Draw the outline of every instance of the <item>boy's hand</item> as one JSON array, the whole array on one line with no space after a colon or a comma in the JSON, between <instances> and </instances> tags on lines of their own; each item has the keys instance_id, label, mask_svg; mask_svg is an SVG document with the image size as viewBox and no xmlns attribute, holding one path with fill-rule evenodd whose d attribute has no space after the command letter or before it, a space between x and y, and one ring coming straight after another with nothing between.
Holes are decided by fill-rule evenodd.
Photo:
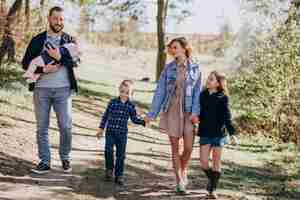
<instances>
[{"instance_id":1,"label":"boy's hand","mask_svg":"<svg viewBox=\"0 0 300 200\"><path fill-rule=\"evenodd\" d=\"M230 139L231 145L238 145L239 142L238 141L237 137L233 135L229 137L231 138Z\"/></svg>"},{"instance_id":2,"label":"boy's hand","mask_svg":"<svg viewBox=\"0 0 300 200\"><path fill-rule=\"evenodd\" d=\"M101 137L103 137L103 131L105 131L101 128L98 128L98 130L96 136L99 140Z\"/></svg>"}]
</instances>

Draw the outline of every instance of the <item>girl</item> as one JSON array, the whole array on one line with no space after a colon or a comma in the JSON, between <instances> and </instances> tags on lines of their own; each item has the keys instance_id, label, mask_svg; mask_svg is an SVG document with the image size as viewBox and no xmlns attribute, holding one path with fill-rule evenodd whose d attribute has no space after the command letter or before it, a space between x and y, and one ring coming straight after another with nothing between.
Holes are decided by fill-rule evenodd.
<instances>
[{"instance_id":1,"label":"girl","mask_svg":"<svg viewBox=\"0 0 300 200\"><path fill-rule=\"evenodd\" d=\"M192 151L194 139L194 129L193 124L198 123L198 117L200 113L200 105L199 101L201 77L199 66L191 61L191 50L186 39L182 37L173 39L168 45L168 52L174 59L173 61L166 65L160 77L152 102L150 110L145 120L148 122L155 119L162 110L160 121L160 130L168 135L171 146L173 166L176 179L176 191L179 193L186 193L186 186L188 182L187 177L187 170ZM179 153L179 141L182 137L184 146L182 155Z\"/></svg>"},{"instance_id":2,"label":"girl","mask_svg":"<svg viewBox=\"0 0 300 200\"><path fill-rule=\"evenodd\" d=\"M206 175L208 179L207 190L209 193L207 198L217 199L216 191L219 179L221 175L221 155L223 146L228 143L228 136L226 135L225 128L229 133L230 137L233 144L237 144L237 140L234 135L235 131L231 121L231 114L229 108L229 103L228 91L226 85L226 81L225 76L216 71L210 73L208 78L206 88L201 92L200 99L201 110L200 117L201 122L199 125L198 134L200 137L200 158L201 166ZM213 167L209 169L209 158L212 151L212 157Z\"/></svg>"}]
</instances>

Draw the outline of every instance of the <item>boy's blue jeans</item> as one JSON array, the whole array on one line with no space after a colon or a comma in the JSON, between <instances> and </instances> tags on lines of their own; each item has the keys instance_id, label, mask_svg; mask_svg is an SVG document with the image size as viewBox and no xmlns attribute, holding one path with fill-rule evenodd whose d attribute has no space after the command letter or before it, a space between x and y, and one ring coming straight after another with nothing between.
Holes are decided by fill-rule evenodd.
<instances>
[{"instance_id":1,"label":"boy's blue jeans","mask_svg":"<svg viewBox=\"0 0 300 200\"><path fill-rule=\"evenodd\" d=\"M105 142L105 164L106 170L114 170L115 176L116 177L118 177L123 176L126 151L127 139L127 133L107 132L106 131L105 137L106 141ZM114 145L116 148L116 161L114 165L114 162Z\"/></svg>"}]
</instances>

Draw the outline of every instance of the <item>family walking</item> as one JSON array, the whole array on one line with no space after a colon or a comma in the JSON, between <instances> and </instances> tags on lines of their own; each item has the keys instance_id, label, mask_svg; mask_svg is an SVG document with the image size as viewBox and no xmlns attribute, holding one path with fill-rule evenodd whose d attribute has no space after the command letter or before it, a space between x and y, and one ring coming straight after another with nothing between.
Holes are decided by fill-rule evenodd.
<instances>
[{"instance_id":1,"label":"family walking","mask_svg":"<svg viewBox=\"0 0 300 200\"><path fill-rule=\"evenodd\" d=\"M129 118L133 123L145 126L160 116L159 128L161 133L167 134L170 142L173 166L176 183L175 191L180 194L185 194L188 183L188 166L191 158L195 136L200 136L200 160L201 168L207 176L207 184L208 198L217 199L216 191L221 174L221 158L223 146L229 142L236 144L235 130L231 122L231 115L229 107L229 97L225 76L216 71L211 72L204 87L201 84L201 70L198 64L192 62L192 51L186 39L182 37L171 40L167 46L169 55L174 59L166 65L160 76L150 109L144 118L137 115L136 106L131 102L134 89L132 80L123 80L119 87L119 96L110 101L100 121L97 135L98 139L105 134L105 180L114 182L119 185L125 185L124 171L128 130L128 122ZM48 134L51 106L56 114L60 135L59 153L64 171L71 172L70 154L72 147L72 100L71 96L73 92L77 92L77 84L74 73L74 68L79 60L79 49L75 40L63 31L64 21L63 9L59 7L54 7L50 9L48 18L49 26L48 30L35 36L29 44L22 62L23 68L27 72L23 75L30 83L29 85L34 97L34 106L37 123L37 140L40 163L32 171L39 174L48 173L51 169L51 156L49 148ZM179 152L181 139L183 142L183 152ZM212 154L212 167L209 166L209 159ZM114 147L117 151L114 157Z\"/></svg>"}]
</instances>

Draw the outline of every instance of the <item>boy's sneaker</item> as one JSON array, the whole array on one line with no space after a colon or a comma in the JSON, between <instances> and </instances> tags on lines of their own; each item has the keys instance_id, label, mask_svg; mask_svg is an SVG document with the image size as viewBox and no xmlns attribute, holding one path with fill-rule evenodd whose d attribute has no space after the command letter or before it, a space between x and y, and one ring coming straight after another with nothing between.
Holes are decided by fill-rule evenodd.
<instances>
[{"instance_id":1,"label":"boy's sneaker","mask_svg":"<svg viewBox=\"0 0 300 200\"><path fill-rule=\"evenodd\" d=\"M218 199L218 195L214 192L216 191L214 191L210 193L205 197L208 199Z\"/></svg>"},{"instance_id":2,"label":"boy's sneaker","mask_svg":"<svg viewBox=\"0 0 300 200\"><path fill-rule=\"evenodd\" d=\"M113 179L113 170L106 170L105 173L105 181L112 181Z\"/></svg>"},{"instance_id":3,"label":"boy's sneaker","mask_svg":"<svg viewBox=\"0 0 300 200\"><path fill-rule=\"evenodd\" d=\"M70 165L70 161L68 160L63 160L62 163L62 167L64 172L67 173L73 172L72 171L72 169Z\"/></svg>"},{"instance_id":4,"label":"boy's sneaker","mask_svg":"<svg viewBox=\"0 0 300 200\"><path fill-rule=\"evenodd\" d=\"M51 169L50 166L47 165L41 162L37 165L37 166L36 168L31 170L33 173L40 174L45 174L49 172L50 172Z\"/></svg>"},{"instance_id":5,"label":"boy's sneaker","mask_svg":"<svg viewBox=\"0 0 300 200\"><path fill-rule=\"evenodd\" d=\"M124 186L125 182L123 177L121 176L115 178L115 183L121 186Z\"/></svg>"}]
</instances>

